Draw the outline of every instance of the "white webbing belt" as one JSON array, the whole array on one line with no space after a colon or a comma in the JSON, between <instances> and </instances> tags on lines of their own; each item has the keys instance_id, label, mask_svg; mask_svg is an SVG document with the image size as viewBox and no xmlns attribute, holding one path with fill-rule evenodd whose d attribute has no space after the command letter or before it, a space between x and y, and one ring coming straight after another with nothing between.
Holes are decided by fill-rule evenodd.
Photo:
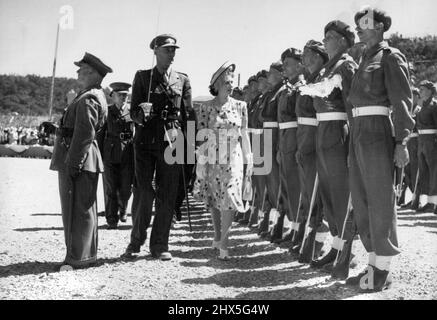
<instances>
[{"instance_id":1,"label":"white webbing belt","mask_svg":"<svg viewBox=\"0 0 437 320\"><path fill-rule=\"evenodd\" d=\"M259 135L263 133L263 129L252 128L251 131L252 135L253 134Z\"/></svg>"},{"instance_id":2,"label":"white webbing belt","mask_svg":"<svg viewBox=\"0 0 437 320\"><path fill-rule=\"evenodd\" d=\"M342 120L347 121L348 119L347 117L347 113L341 112L327 112L323 113L318 113L316 114L318 122L329 121L333 121Z\"/></svg>"},{"instance_id":3,"label":"white webbing belt","mask_svg":"<svg viewBox=\"0 0 437 320\"><path fill-rule=\"evenodd\" d=\"M317 126L318 124L318 122L316 118L302 117L298 117L297 121L300 125Z\"/></svg>"},{"instance_id":4,"label":"white webbing belt","mask_svg":"<svg viewBox=\"0 0 437 320\"><path fill-rule=\"evenodd\" d=\"M296 122L298 121L289 121L291 122L287 122L279 123L279 129L286 129L293 128L297 128L298 123Z\"/></svg>"},{"instance_id":5,"label":"white webbing belt","mask_svg":"<svg viewBox=\"0 0 437 320\"><path fill-rule=\"evenodd\" d=\"M278 126L278 122L264 122L263 124L263 128L277 128Z\"/></svg>"},{"instance_id":6,"label":"white webbing belt","mask_svg":"<svg viewBox=\"0 0 437 320\"><path fill-rule=\"evenodd\" d=\"M421 135L436 134L437 134L437 129L424 129L422 130L418 130L418 134Z\"/></svg>"},{"instance_id":7,"label":"white webbing belt","mask_svg":"<svg viewBox=\"0 0 437 320\"><path fill-rule=\"evenodd\" d=\"M390 110L388 107L384 106L367 106L363 107L356 107L352 109L353 118L354 117L369 116L378 115L389 116L390 114Z\"/></svg>"}]
</instances>

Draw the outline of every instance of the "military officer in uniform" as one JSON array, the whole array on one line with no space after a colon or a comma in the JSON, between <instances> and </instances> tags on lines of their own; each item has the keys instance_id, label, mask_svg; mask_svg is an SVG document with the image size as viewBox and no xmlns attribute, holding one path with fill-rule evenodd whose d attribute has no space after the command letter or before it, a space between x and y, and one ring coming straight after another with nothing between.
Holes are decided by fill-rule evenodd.
<instances>
[{"instance_id":1,"label":"military officer in uniform","mask_svg":"<svg viewBox=\"0 0 437 320\"><path fill-rule=\"evenodd\" d=\"M325 27L323 42L330 59L325 66L314 87L314 93L313 104L317 114L318 123L316 140L317 170L319 178L319 189L324 210L324 215L328 222L330 231L333 238L330 251L322 258L312 262L311 266L318 268L332 264L341 251L350 258L352 246L353 236L351 218L347 227L343 227L348 217L350 218L348 205L350 193L348 181L349 177L347 164L349 136L348 118L346 112L347 100L353 75L358 66L351 56L345 52L354 45L355 36L350 26L339 20L329 22ZM349 270L349 260L341 265L337 263L331 275L347 278ZM324 90L317 92L318 89L326 89L322 87L328 82L332 83L331 92Z\"/></svg>"},{"instance_id":2,"label":"military officer in uniform","mask_svg":"<svg viewBox=\"0 0 437 320\"><path fill-rule=\"evenodd\" d=\"M150 252L153 257L164 261L171 260L172 256L168 249L169 236L179 184L180 164L175 163L169 164L164 157L165 151L171 141L174 141L184 128L187 120L187 116L192 110L191 86L187 75L176 71L171 68L178 47L175 36L168 34L156 36L149 45L156 57L156 67L148 70L141 70L136 73L133 83L130 115L137 125L134 141L136 190L134 194L135 210L132 214L133 218L133 225L130 242L123 256L129 258L134 254L140 252L140 248L145 242L147 235L146 231L151 221L153 200L155 198L155 213L150 240ZM152 181L155 176L156 189L152 185Z\"/></svg>"},{"instance_id":3,"label":"military officer in uniform","mask_svg":"<svg viewBox=\"0 0 437 320\"><path fill-rule=\"evenodd\" d=\"M404 140L414 127L414 121L409 112L412 106L412 94L410 85L408 64L404 55L398 50L389 46L384 40L384 34L391 27L391 18L385 12L371 8L366 8L355 14L356 31L361 41L366 43L366 49L358 69L353 78L348 99L353 107L352 112L351 142L349 150L350 184L354 214L361 240L369 256L368 265L364 271L356 276L348 278L346 284L359 286L363 292L381 291L391 286L390 266L392 258L400 253L397 236L394 179L394 166L403 167L408 163L408 150ZM390 114L391 108L393 113L393 124L391 121Z\"/></svg>"},{"instance_id":4,"label":"military officer in uniform","mask_svg":"<svg viewBox=\"0 0 437 320\"><path fill-rule=\"evenodd\" d=\"M97 206L96 197L98 178L98 174L104 171L104 166L96 138L104 123L107 113L107 105L105 96L101 86L101 82L108 72L113 70L95 56L86 52L83 59L75 63L78 67L78 80L81 90L65 110L59 124L56 136L55 144L50 166L51 170L58 171L59 189L66 247L67 251L64 264L61 268L68 268L85 267L96 262L98 237L97 230L98 223L97 218Z\"/></svg>"},{"instance_id":5,"label":"military officer in uniform","mask_svg":"<svg viewBox=\"0 0 437 320\"><path fill-rule=\"evenodd\" d=\"M419 84L421 102L422 106L417 115L417 127L419 136L418 143L419 175L420 186L419 189L421 194L428 196L428 203L415 211L420 212L436 212L437 200L437 102L434 98L437 94L437 90L434 84L428 80L424 80Z\"/></svg>"},{"instance_id":6,"label":"military officer in uniform","mask_svg":"<svg viewBox=\"0 0 437 320\"><path fill-rule=\"evenodd\" d=\"M117 228L118 221L126 222L126 210L130 196L131 196L134 177L134 166L133 143L134 125L129 113L129 109L126 101L131 84L120 82L115 82L109 85L112 90L110 94L115 103L108 106L108 113L107 120L103 129L103 158L105 169L103 176L105 199L105 214L109 230Z\"/></svg>"}]
</instances>

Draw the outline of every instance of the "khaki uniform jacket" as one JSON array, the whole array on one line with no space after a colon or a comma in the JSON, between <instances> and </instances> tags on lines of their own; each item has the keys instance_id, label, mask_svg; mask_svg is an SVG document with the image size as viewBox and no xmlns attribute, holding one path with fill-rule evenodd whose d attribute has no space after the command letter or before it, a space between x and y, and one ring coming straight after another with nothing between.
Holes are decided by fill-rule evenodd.
<instances>
[{"instance_id":1,"label":"khaki uniform jacket","mask_svg":"<svg viewBox=\"0 0 437 320\"><path fill-rule=\"evenodd\" d=\"M104 171L104 167L97 141L97 136L99 131L102 127L107 116L107 102L103 91L100 86L86 89L79 94L65 110L63 116L60 121L60 128L66 128L73 131L72 137L63 137L58 133L56 137L50 168L57 171L64 170L69 166L78 168L84 171L100 173Z\"/></svg>"}]
</instances>

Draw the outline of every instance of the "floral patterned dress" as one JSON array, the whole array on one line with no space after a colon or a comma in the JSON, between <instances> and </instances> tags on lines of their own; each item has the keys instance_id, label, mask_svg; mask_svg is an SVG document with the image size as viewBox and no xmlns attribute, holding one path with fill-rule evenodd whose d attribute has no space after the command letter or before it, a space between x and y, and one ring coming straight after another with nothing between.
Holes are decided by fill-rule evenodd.
<instances>
[{"instance_id":1,"label":"floral patterned dress","mask_svg":"<svg viewBox=\"0 0 437 320\"><path fill-rule=\"evenodd\" d=\"M207 208L215 208L221 211L227 210L245 212L246 210L242 200L243 178L243 157L241 145L241 129L247 129L247 110L246 103L229 97L229 101L222 106L215 105L214 100L204 102L200 107L197 114L199 134L204 134L206 140L199 149L198 153L208 158L208 162L203 166L204 177L196 179L193 192L195 197L204 202Z\"/></svg>"}]
</instances>

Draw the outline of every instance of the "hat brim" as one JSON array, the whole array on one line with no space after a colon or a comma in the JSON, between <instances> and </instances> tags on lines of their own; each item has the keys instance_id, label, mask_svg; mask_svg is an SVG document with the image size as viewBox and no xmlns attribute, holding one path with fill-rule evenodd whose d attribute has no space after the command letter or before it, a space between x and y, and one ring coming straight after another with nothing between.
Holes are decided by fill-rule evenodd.
<instances>
[{"instance_id":1,"label":"hat brim","mask_svg":"<svg viewBox=\"0 0 437 320\"><path fill-rule=\"evenodd\" d=\"M231 68L233 69L233 71L235 70L236 66L235 64L226 62L226 63L222 65L219 69L219 70L222 69L222 70L218 72L216 70L216 73L211 80L210 85L213 85L222 74L226 71Z\"/></svg>"},{"instance_id":2,"label":"hat brim","mask_svg":"<svg viewBox=\"0 0 437 320\"><path fill-rule=\"evenodd\" d=\"M174 44L165 44L163 45L158 47L158 48L167 47L173 47L177 49L181 48L180 47Z\"/></svg>"}]
</instances>

